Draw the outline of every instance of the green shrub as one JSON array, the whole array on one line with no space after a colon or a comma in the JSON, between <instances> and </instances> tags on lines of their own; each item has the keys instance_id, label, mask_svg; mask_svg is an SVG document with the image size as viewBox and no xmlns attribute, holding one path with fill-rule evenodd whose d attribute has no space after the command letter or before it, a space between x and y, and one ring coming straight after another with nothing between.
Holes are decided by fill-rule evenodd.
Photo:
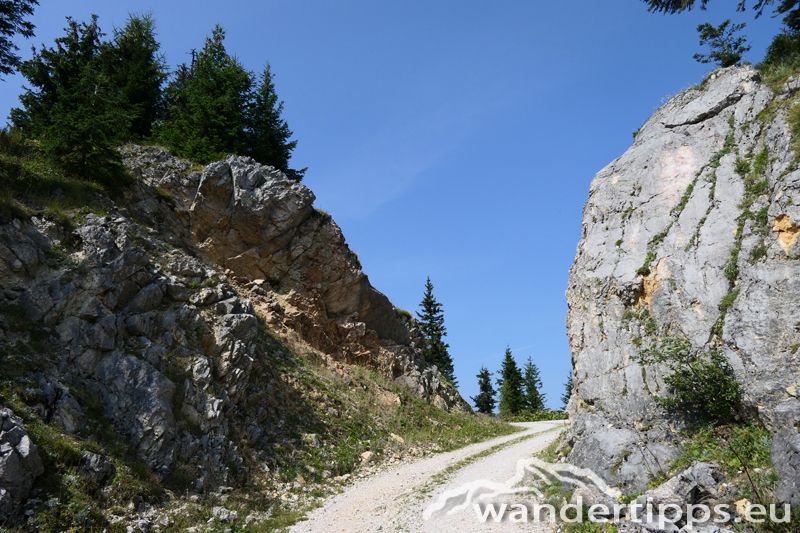
<instances>
[{"instance_id":1,"label":"green shrub","mask_svg":"<svg viewBox=\"0 0 800 533\"><path fill-rule=\"evenodd\" d=\"M735 162L735 172L741 176L745 176L751 171L750 164L747 160L737 159Z\"/></svg>"},{"instance_id":2,"label":"green shrub","mask_svg":"<svg viewBox=\"0 0 800 533\"><path fill-rule=\"evenodd\" d=\"M669 337L642 353L639 360L643 364L663 364L672 372L663 379L673 393L673 397L655 397L660 404L670 409L691 413L706 423L725 423L734 419L740 405L741 395L741 383L735 380L732 370L726 358L717 350L702 352L694 350L686 340Z\"/></svg>"}]
</instances>

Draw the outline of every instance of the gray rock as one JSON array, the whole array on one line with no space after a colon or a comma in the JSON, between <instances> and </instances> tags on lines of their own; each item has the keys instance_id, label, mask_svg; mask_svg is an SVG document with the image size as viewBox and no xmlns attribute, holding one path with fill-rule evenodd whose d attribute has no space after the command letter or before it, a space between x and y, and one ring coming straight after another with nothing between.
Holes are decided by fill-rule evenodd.
<instances>
[{"instance_id":1,"label":"gray rock","mask_svg":"<svg viewBox=\"0 0 800 533\"><path fill-rule=\"evenodd\" d=\"M76 400L67 392L62 392L59 398L56 402L52 417L52 421L57 424L67 433L74 434L85 428L88 423L87 419Z\"/></svg>"},{"instance_id":2,"label":"gray rock","mask_svg":"<svg viewBox=\"0 0 800 533\"><path fill-rule=\"evenodd\" d=\"M225 524L229 523L233 521L238 517L238 513L236 511L230 510L224 507L218 506L212 508L212 521L215 520L221 523Z\"/></svg>"},{"instance_id":3,"label":"gray rock","mask_svg":"<svg viewBox=\"0 0 800 533\"><path fill-rule=\"evenodd\" d=\"M120 432L124 433L135 447L142 458L152 466L169 466L174 459L177 436L171 404L172 397L175 392L175 385L149 364L134 357L113 352L98 363L95 375L101 384L101 392L104 400L105 414Z\"/></svg>"},{"instance_id":4,"label":"gray rock","mask_svg":"<svg viewBox=\"0 0 800 533\"><path fill-rule=\"evenodd\" d=\"M190 297L188 289L183 283L179 282L174 278L170 278L167 283L167 294L169 298L175 301L188 301Z\"/></svg>"},{"instance_id":5,"label":"gray rock","mask_svg":"<svg viewBox=\"0 0 800 533\"><path fill-rule=\"evenodd\" d=\"M82 454L81 459L81 464L78 471L82 474L91 477L99 487L104 486L116 476L116 469L115 464L102 456L87 451Z\"/></svg>"},{"instance_id":6,"label":"gray rock","mask_svg":"<svg viewBox=\"0 0 800 533\"><path fill-rule=\"evenodd\" d=\"M206 270L200 262L194 259L174 259L168 263L167 268L169 271L180 276L189 277L195 277L202 278L206 277Z\"/></svg>"},{"instance_id":7,"label":"gray rock","mask_svg":"<svg viewBox=\"0 0 800 533\"><path fill-rule=\"evenodd\" d=\"M0 494L0 500L5 500L4 508L8 505L8 497L14 502L19 502L27 498L35 478L42 474L44 470L37 448L30 439L23 427L22 420L14 415L10 409L0 407L0 489L7 493L5 497Z\"/></svg>"},{"instance_id":8,"label":"gray rock","mask_svg":"<svg viewBox=\"0 0 800 533\"><path fill-rule=\"evenodd\" d=\"M782 405L796 400L800 373L800 360L792 353L800 341L800 330L791 325L800 323L800 265L797 260L800 211L800 175L791 169L793 155L785 110L760 116L767 107L786 97L761 84L753 67L733 67L716 71L700 89L688 89L659 108L640 130L628 151L594 176L583 212L582 233L567 288L567 330L574 368L574 392L568 408L574 423L568 440L574 444L568 461L598 470L606 480L641 489L653 470L648 455L666 463L675 455L679 432L695 421L680 413L667 411L653 398L672 394L663 379L671 370L660 364L642 366L638 356L665 336L685 338L696 352L720 348L743 387L745 409L773 432L773 462L784 477L778 492L799 504L800 463L791 448L800 411L780 413ZM766 149L769 161L764 169L765 194L753 199L748 222L739 228L746 183L736 162L746 160L755 169L755 157ZM648 434L650 453L629 446L640 439L634 428L655 427ZM621 445L632 452L613 473L602 462L616 463ZM735 274L728 265L736 251L738 274L732 285L726 273ZM723 316L720 306L727 295L730 305ZM757 212L766 217L766 226L759 226Z\"/></svg>"},{"instance_id":9,"label":"gray rock","mask_svg":"<svg viewBox=\"0 0 800 533\"><path fill-rule=\"evenodd\" d=\"M645 493L637 499L637 503L645 505L649 502L656 508L662 505L677 505L683 508L690 504L705 504L713 507L721 495L719 487L724 480L724 476L720 471L718 465L707 463L695 462L692 466L677 474L656 488Z\"/></svg>"},{"instance_id":10,"label":"gray rock","mask_svg":"<svg viewBox=\"0 0 800 533\"><path fill-rule=\"evenodd\" d=\"M0 522L3 522L7 517L11 515L14 507L14 502L9 492L5 488L0 487Z\"/></svg>"},{"instance_id":11,"label":"gray rock","mask_svg":"<svg viewBox=\"0 0 800 533\"><path fill-rule=\"evenodd\" d=\"M160 305L163 298L163 292L159 284L151 283L138 292L128 304L127 309L129 312L136 313L145 313L154 310Z\"/></svg>"},{"instance_id":12,"label":"gray rock","mask_svg":"<svg viewBox=\"0 0 800 533\"><path fill-rule=\"evenodd\" d=\"M152 322L150 318L143 314L137 314L126 319L125 323L127 334L138 336L147 336L150 332L152 328Z\"/></svg>"}]
</instances>

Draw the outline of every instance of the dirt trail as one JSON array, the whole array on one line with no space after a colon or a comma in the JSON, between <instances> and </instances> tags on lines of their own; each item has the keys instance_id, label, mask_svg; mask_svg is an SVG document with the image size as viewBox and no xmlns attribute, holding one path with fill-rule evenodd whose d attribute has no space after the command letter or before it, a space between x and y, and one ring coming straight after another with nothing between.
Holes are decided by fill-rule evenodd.
<instances>
[{"instance_id":1,"label":"dirt trail","mask_svg":"<svg viewBox=\"0 0 800 533\"><path fill-rule=\"evenodd\" d=\"M297 524L290 529L290 533L308 533L410 532L463 533L493 531L527 531L546 532L555 531L554 527L533 522L525 524L482 522L477 519L474 511L470 509L451 515L424 520L423 511L437 500L442 493L467 483L483 479L503 483L515 474L517 460L526 458L543 449L559 435L559 429L566 425L560 421L515 424L528 428L523 432L497 438L405 465L359 482L327 500L324 505L309 514L308 520ZM502 444L507 445L485 457L480 457L465 465L460 462ZM442 472L454 465L461 467L454 471Z\"/></svg>"}]
</instances>

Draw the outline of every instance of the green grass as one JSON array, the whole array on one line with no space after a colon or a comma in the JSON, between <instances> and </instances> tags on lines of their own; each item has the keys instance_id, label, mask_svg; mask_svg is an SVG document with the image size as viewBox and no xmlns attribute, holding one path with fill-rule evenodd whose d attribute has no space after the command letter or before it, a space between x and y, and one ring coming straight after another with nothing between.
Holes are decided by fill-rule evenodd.
<instances>
[{"instance_id":1,"label":"green grass","mask_svg":"<svg viewBox=\"0 0 800 533\"><path fill-rule=\"evenodd\" d=\"M741 289L736 289L725 296L720 303L719 308L722 313L726 313L733 304Z\"/></svg>"},{"instance_id":2,"label":"green grass","mask_svg":"<svg viewBox=\"0 0 800 533\"><path fill-rule=\"evenodd\" d=\"M648 250L647 255L642 266L637 270L637 274L645 276L650 274L650 264L657 258L655 250Z\"/></svg>"},{"instance_id":3,"label":"green grass","mask_svg":"<svg viewBox=\"0 0 800 533\"><path fill-rule=\"evenodd\" d=\"M522 412L515 415L502 417L502 420L506 422L532 422L541 421L564 420L569 417L562 411L555 411L549 410L547 411L538 411L534 412L528 411Z\"/></svg>"},{"instance_id":4,"label":"green grass","mask_svg":"<svg viewBox=\"0 0 800 533\"><path fill-rule=\"evenodd\" d=\"M65 223L67 214L87 207L91 209L97 205L98 195L119 196L122 187L134 179L128 175L121 176L117 182L105 184L69 175L41 154L35 141L23 139L19 134L0 129L0 223L5 223L15 218L26 218L35 213L40 213L60 224Z\"/></svg>"},{"instance_id":5,"label":"green grass","mask_svg":"<svg viewBox=\"0 0 800 533\"><path fill-rule=\"evenodd\" d=\"M556 450L565 436L567 432L562 430L558 437L549 444L546 448L539 452L534 456L546 462L550 463L554 463L557 456Z\"/></svg>"}]
</instances>

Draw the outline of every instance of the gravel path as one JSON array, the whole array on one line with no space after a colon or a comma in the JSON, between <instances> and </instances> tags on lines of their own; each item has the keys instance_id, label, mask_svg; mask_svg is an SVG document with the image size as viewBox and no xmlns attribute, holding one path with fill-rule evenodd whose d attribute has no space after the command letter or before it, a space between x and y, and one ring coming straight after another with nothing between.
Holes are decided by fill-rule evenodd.
<instances>
[{"instance_id":1,"label":"gravel path","mask_svg":"<svg viewBox=\"0 0 800 533\"><path fill-rule=\"evenodd\" d=\"M453 515L423 520L423 511L445 491L457 488L466 483L484 479L501 483L514 476L517 460L529 457L544 448L559 435L558 429L565 427L563 420L515 424L527 428L526 431L476 444L404 465L356 483L339 494L328 499L323 506L311 512L307 521L298 523L290 529L290 533L317 533L401 532L461 533L495 531L524 531L547 532L555 531L555 527L542 523L513 524L507 521L495 523L490 520L485 523L480 522L472 508ZM441 475L442 471L470 457L502 444L520 440L490 455L480 458L446 475Z\"/></svg>"}]
</instances>

